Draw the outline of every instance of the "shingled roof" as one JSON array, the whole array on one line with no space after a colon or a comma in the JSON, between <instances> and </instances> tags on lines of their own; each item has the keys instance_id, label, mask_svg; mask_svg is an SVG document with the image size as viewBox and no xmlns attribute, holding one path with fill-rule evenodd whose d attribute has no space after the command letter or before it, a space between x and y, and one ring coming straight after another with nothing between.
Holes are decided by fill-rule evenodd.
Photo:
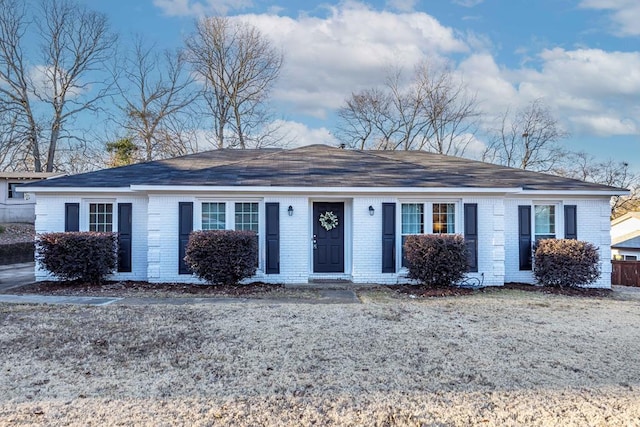
<instances>
[{"instance_id":1,"label":"shingled roof","mask_svg":"<svg viewBox=\"0 0 640 427\"><path fill-rule=\"evenodd\" d=\"M526 190L589 191L620 191L621 189L550 175L510 168L467 159L424 152L357 150L343 149L322 145L311 145L289 149L254 149L246 150L226 149L209 151L175 158L50 179L25 186L43 188L127 188L133 185L153 186L296 187L356 187L465 188L521 188Z\"/></svg>"}]
</instances>

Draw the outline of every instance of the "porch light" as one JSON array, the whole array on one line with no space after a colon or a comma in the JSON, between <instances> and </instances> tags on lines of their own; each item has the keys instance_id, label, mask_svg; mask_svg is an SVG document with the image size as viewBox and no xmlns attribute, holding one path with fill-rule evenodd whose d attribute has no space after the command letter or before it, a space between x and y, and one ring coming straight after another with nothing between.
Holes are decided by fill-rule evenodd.
<instances>
[{"instance_id":1,"label":"porch light","mask_svg":"<svg viewBox=\"0 0 640 427\"><path fill-rule=\"evenodd\" d=\"M374 210L373 206L370 205L368 209L370 216L373 216L375 211L375 208Z\"/></svg>"},{"instance_id":2,"label":"porch light","mask_svg":"<svg viewBox=\"0 0 640 427\"><path fill-rule=\"evenodd\" d=\"M290 204L287 211L289 216L292 216L293 214L293 208Z\"/></svg>"}]
</instances>

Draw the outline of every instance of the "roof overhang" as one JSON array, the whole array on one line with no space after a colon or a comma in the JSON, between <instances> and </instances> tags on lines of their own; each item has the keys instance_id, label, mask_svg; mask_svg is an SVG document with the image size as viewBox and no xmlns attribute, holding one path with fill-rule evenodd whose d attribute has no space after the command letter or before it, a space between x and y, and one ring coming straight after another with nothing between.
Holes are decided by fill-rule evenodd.
<instances>
[{"instance_id":1,"label":"roof overhang","mask_svg":"<svg viewBox=\"0 0 640 427\"><path fill-rule=\"evenodd\" d=\"M40 187L36 186L22 187L18 186L16 189L21 192L28 193L101 193L131 193L132 191L131 187L59 187Z\"/></svg>"},{"instance_id":2,"label":"roof overhang","mask_svg":"<svg viewBox=\"0 0 640 427\"><path fill-rule=\"evenodd\" d=\"M335 194L339 193L360 194L499 194L521 195L530 197L551 196L576 196L607 197L628 195L630 191L592 190L525 190L519 187L498 188L450 187L309 187L275 186L218 186L160 185L132 185L127 187L67 187L31 186L22 188L18 186L17 190L29 193L85 193L97 194L118 193L144 193L159 192L166 193L170 192L189 193L238 193L289 194Z\"/></svg>"},{"instance_id":3,"label":"roof overhang","mask_svg":"<svg viewBox=\"0 0 640 427\"><path fill-rule=\"evenodd\" d=\"M38 180L47 179L51 178L65 175L65 173L53 172L6 172L0 172L0 179L17 180Z\"/></svg>"},{"instance_id":4,"label":"roof overhang","mask_svg":"<svg viewBox=\"0 0 640 427\"><path fill-rule=\"evenodd\" d=\"M344 193L357 194L409 194L424 193L447 194L472 193L475 194L490 193L495 194L516 193L522 190L519 188L472 188L428 187L313 187L241 186L165 186L132 185L130 190L144 192L169 192L173 191L198 193L209 192L238 192L292 194Z\"/></svg>"},{"instance_id":5,"label":"roof overhang","mask_svg":"<svg viewBox=\"0 0 640 427\"><path fill-rule=\"evenodd\" d=\"M550 194L560 196L600 196L604 197L623 196L631 194L629 190L522 190L519 194L526 195L530 195L532 196L544 194Z\"/></svg>"}]
</instances>

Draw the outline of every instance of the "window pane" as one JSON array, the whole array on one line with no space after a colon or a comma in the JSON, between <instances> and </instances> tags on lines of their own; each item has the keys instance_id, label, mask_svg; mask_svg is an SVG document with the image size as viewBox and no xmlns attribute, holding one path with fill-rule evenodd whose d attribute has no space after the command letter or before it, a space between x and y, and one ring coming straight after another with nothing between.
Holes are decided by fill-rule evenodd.
<instances>
[{"instance_id":1,"label":"window pane","mask_svg":"<svg viewBox=\"0 0 640 427\"><path fill-rule=\"evenodd\" d=\"M424 227L423 214L424 208L423 204L402 204L401 209L401 220L402 218L401 232L403 235L410 234L420 234L424 233Z\"/></svg>"},{"instance_id":2,"label":"window pane","mask_svg":"<svg viewBox=\"0 0 640 427\"><path fill-rule=\"evenodd\" d=\"M543 238L555 238L555 205L536 205L535 208L534 220L535 224L535 234L536 240Z\"/></svg>"},{"instance_id":3,"label":"window pane","mask_svg":"<svg viewBox=\"0 0 640 427\"><path fill-rule=\"evenodd\" d=\"M24 199L24 194L21 192L16 191L16 186L17 188L20 184L18 183L9 183L8 186L8 198L13 199Z\"/></svg>"},{"instance_id":4,"label":"window pane","mask_svg":"<svg viewBox=\"0 0 640 427\"><path fill-rule=\"evenodd\" d=\"M89 231L106 232L111 232L113 223L113 205L105 203L93 203L89 205Z\"/></svg>"},{"instance_id":5,"label":"window pane","mask_svg":"<svg viewBox=\"0 0 640 427\"><path fill-rule=\"evenodd\" d=\"M202 230L224 230L226 227L226 220L225 203L202 203Z\"/></svg>"},{"instance_id":6,"label":"window pane","mask_svg":"<svg viewBox=\"0 0 640 427\"><path fill-rule=\"evenodd\" d=\"M455 233L455 204L449 203L433 203L433 233L440 234Z\"/></svg>"},{"instance_id":7,"label":"window pane","mask_svg":"<svg viewBox=\"0 0 640 427\"><path fill-rule=\"evenodd\" d=\"M258 218L258 203L235 203L235 230L249 230L258 233L259 229Z\"/></svg>"}]
</instances>

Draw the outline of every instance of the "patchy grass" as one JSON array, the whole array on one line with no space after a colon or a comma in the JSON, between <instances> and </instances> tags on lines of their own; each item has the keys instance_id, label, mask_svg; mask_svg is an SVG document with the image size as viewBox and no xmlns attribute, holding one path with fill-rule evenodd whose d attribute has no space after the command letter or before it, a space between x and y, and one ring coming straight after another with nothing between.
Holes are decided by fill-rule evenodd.
<instances>
[{"instance_id":1,"label":"patchy grass","mask_svg":"<svg viewBox=\"0 0 640 427\"><path fill-rule=\"evenodd\" d=\"M640 312L637 301L576 298L511 290L500 293L478 293L460 298L394 299L379 291L363 304L328 305L252 303L181 306L111 306L103 307L0 305L0 425L172 425L410 425L531 425L633 425L640 417L640 372L632 367L640 366Z\"/></svg>"}]
</instances>

